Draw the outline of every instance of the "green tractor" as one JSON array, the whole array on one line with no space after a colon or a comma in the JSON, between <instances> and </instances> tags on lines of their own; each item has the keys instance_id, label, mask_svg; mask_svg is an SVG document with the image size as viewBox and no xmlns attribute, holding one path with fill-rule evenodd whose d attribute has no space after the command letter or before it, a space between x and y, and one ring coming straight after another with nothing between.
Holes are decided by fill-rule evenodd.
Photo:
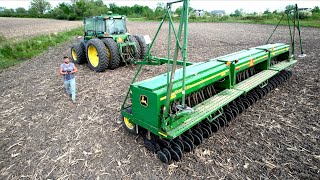
<instances>
[{"instance_id":1,"label":"green tractor","mask_svg":"<svg viewBox=\"0 0 320 180\"><path fill-rule=\"evenodd\" d=\"M84 18L84 36L79 44L73 44L70 51L71 55L71 59L74 63L78 64L82 64L88 62L89 68L97 72L102 72L107 69L114 69L118 68L121 64L125 64L129 63L134 62L139 59L143 59L146 54L148 47L145 41L144 36L138 35L130 35L127 30L126 25L126 17L122 15L114 14L109 13L108 15L104 15Z\"/></svg>"}]
</instances>

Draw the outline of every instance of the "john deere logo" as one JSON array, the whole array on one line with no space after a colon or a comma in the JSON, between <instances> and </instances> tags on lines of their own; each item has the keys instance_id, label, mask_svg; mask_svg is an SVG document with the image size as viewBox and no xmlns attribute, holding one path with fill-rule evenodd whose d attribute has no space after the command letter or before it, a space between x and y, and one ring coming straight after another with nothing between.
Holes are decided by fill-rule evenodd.
<instances>
[{"instance_id":1,"label":"john deere logo","mask_svg":"<svg viewBox=\"0 0 320 180\"><path fill-rule=\"evenodd\" d=\"M144 95L140 95L140 104L143 106L147 107L148 105L148 97Z\"/></svg>"}]
</instances>

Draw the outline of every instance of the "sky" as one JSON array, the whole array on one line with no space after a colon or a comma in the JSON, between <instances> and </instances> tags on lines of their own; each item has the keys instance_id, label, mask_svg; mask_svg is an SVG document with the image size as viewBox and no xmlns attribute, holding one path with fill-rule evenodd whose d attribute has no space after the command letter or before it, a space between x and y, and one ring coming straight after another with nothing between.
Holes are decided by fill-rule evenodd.
<instances>
[{"instance_id":1,"label":"sky","mask_svg":"<svg viewBox=\"0 0 320 180\"><path fill-rule=\"evenodd\" d=\"M271 0L213 0L190 0L190 6L196 9L208 11L217 10L225 10L228 14L232 13L237 9L243 8L244 12L250 13L255 12L262 12L267 9L271 11L278 10L284 10L288 4L298 4L298 7L303 8L312 8L315 6L320 6L320 0L277 0L279 1ZM164 2L162 3L170 2L170 0L141 0L137 1L133 0L119 0L115 1L109 0L103 0L105 4L114 3L119 6L132 6L135 4L146 6L148 6L153 9L156 8L158 2ZM31 0L0 0L0 7L11 8L15 9L19 7L24 7L22 8L28 9L30 5ZM70 3L70 0L49 0L52 7L56 6L60 3L65 2ZM172 7L175 9L181 5L176 5Z\"/></svg>"}]
</instances>

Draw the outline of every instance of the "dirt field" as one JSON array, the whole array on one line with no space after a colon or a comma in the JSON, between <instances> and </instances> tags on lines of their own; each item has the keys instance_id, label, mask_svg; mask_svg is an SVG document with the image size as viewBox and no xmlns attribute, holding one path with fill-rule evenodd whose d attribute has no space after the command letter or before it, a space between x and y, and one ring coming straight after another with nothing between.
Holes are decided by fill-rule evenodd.
<instances>
[{"instance_id":1,"label":"dirt field","mask_svg":"<svg viewBox=\"0 0 320 180\"><path fill-rule=\"evenodd\" d=\"M26 18L14 18L0 17L0 35L2 35L7 38L16 38L20 39L32 36L41 35L50 33L54 33L71 29L82 25L82 21L72 21L58 20L48 19Z\"/></svg>"},{"instance_id":2,"label":"dirt field","mask_svg":"<svg viewBox=\"0 0 320 180\"><path fill-rule=\"evenodd\" d=\"M137 67L124 67L98 74L91 71L84 65L78 66L77 83L78 102L73 106L64 94L61 79L58 75L58 68L71 42L56 47L41 55L4 71L0 75L0 179L193 179L320 179L320 161L319 86L320 29L302 28L303 45L308 56L294 65L292 78L279 88L275 90L239 116L226 128L207 139L191 153L184 154L183 160L169 165L162 164L155 156L144 148L142 138L128 134L118 123L120 106ZM214 23L191 23L189 27L189 57L191 61L200 61L252 47L264 44L275 26L261 25ZM130 22L128 26L132 33L147 34L153 36L159 23ZM273 42L288 42L288 27L280 27ZM163 46L166 42L166 35L162 33L155 48L155 55L165 55ZM151 77L160 72L164 65L160 70L156 67L145 67L142 72L143 77Z\"/></svg>"}]
</instances>

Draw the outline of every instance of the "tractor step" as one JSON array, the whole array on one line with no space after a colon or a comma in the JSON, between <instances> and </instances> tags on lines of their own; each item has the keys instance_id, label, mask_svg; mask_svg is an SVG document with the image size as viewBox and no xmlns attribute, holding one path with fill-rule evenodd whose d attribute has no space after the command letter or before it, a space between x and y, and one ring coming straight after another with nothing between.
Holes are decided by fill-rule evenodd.
<instances>
[{"instance_id":1,"label":"tractor step","mask_svg":"<svg viewBox=\"0 0 320 180\"><path fill-rule=\"evenodd\" d=\"M292 60L290 61L283 61L276 64L270 67L271 70L281 71L289 67L297 62L297 60Z\"/></svg>"},{"instance_id":2,"label":"tractor step","mask_svg":"<svg viewBox=\"0 0 320 180\"><path fill-rule=\"evenodd\" d=\"M265 70L239 83L234 86L234 89L236 89L240 91L248 92L259 85L266 81L278 73L278 71L270 70Z\"/></svg>"},{"instance_id":3,"label":"tractor step","mask_svg":"<svg viewBox=\"0 0 320 180\"><path fill-rule=\"evenodd\" d=\"M200 122L232 101L241 95L244 92L238 90L232 89L227 89L212 97L193 107L193 112L183 117L186 120L175 128L172 129L167 132L168 137L173 138L177 137L178 136Z\"/></svg>"}]
</instances>

